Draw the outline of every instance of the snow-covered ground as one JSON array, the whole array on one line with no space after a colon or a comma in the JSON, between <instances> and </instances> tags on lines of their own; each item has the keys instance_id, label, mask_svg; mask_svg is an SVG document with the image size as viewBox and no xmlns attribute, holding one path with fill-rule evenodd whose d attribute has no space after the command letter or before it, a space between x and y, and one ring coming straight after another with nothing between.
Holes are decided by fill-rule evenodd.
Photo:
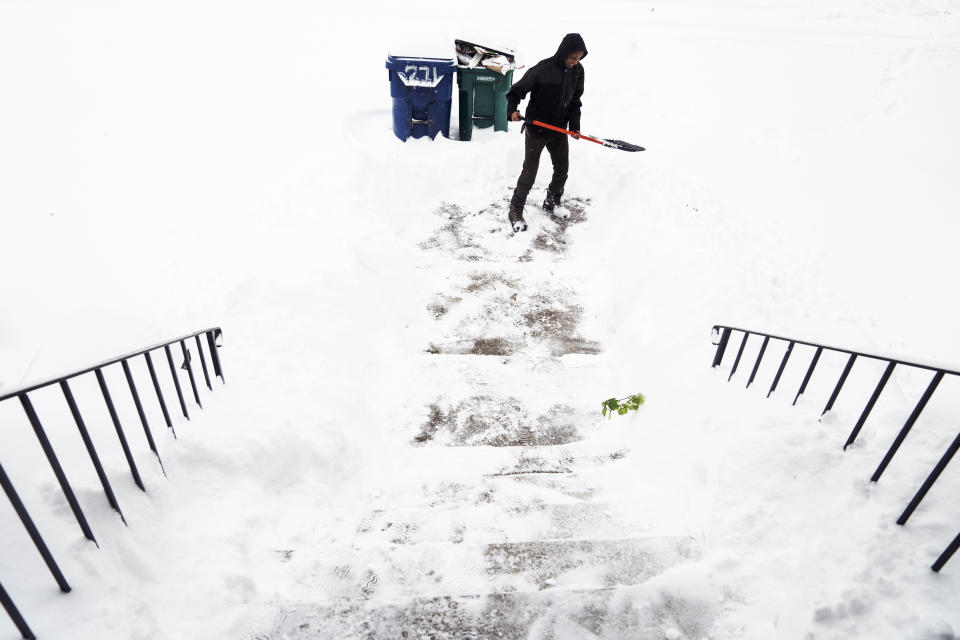
<instances>
[{"instance_id":1,"label":"snow-covered ground","mask_svg":"<svg viewBox=\"0 0 960 640\"><path fill-rule=\"evenodd\" d=\"M490 545L518 543L536 530L549 537L679 540L656 576L629 575L602 623L580 619L567 595L598 576L564 574L544 592L557 594L526 632L531 638L953 638L960 630L960 558L935 575L928 567L960 529L960 462L954 461L905 528L894 521L957 432L960 379L947 377L879 484L868 479L931 377L899 367L853 448L840 449L883 369L879 363L858 364L832 414L816 420L844 362L826 355L799 406L789 406L811 353L798 348L775 395L764 399L784 347L771 347L753 387L743 388L759 343L750 343L734 381L726 382L734 343L721 369L711 370L710 326L722 323L960 367L955 246L960 233L960 2L953 0L558 2L468 9L444 2L326 7L309 2L0 2L0 393L192 330L222 325L225 384L201 395L205 408L167 434L158 410L146 403L167 477L146 446L129 400L119 402L147 493L133 485L94 379L73 385L129 526L109 508L61 397L49 389L32 396L100 546L84 540L17 401L0 403L0 458L74 590L61 595L5 498L0 506L0 579L40 638L308 638L323 606L357 583L364 602L399 607L404 598L475 594L484 571L444 552ZM385 58L393 42L462 38L514 46L528 65L553 53L563 35L576 30L587 42L583 130L647 146L639 155L573 142L567 195L580 214L561 228L530 206L528 234L507 235L504 206L523 160L520 134L477 130L469 143L453 139L398 141L392 134ZM468 501L525 466L576 472L553 503L510 484L488 505ZM543 430L505 432L503 447L455 428L431 435L429 424L461 425L466 415L490 415L517 429L529 418ZM588 521L541 530L529 508L569 509L576 502ZM599 401L642 391L648 400L638 413L604 421ZM539 591L515 577L493 576L492 588ZM547 313L560 333L536 333ZM123 389L122 372L108 369L110 388ZM13 626L0 617L0 638L18 637ZM489 348L466 344L480 337L504 339ZM578 549L609 560L611 546ZM550 176L545 155L535 196Z\"/></svg>"}]
</instances>

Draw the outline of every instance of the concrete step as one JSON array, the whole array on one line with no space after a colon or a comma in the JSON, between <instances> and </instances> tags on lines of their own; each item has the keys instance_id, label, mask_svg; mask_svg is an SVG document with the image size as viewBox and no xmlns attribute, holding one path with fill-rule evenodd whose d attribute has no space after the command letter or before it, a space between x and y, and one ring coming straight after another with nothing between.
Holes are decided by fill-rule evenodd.
<instances>
[{"instance_id":1,"label":"concrete step","mask_svg":"<svg viewBox=\"0 0 960 640\"><path fill-rule=\"evenodd\" d=\"M539 281L519 278L506 272L493 268L476 271L463 278L448 284L446 291L437 293L427 307L436 322L432 340L427 352L437 354L468 354L498 356L509 356L527 352L558 357L570 354L596 354L600 352L600 344L581 335L580 327L585 310L574 301L576 293L553 278Z\"/></svg>"},{"instance_id":2,"label":"concrete step","mask_svg":"<svg viewBox=\"0 0 960 640\"><path fill-rule=\"evenodd\" d=\"M588 499L601 487L606 470L612 466L631 464L628 449L617 449L592 441L582 441L561 446L536 448L520 447L417 447L407 451L402 464L392 476L393 481L371 494L365 506L368 511L410 508L463 507L493 503L507 505L523 501L538 500L549 503Z\"/></svg>"},{"instance_id":3,"label":"concrete step","mask_svg":"<svg viewBox=\"0 0 960 640\"><path fill-rule=\"evenodd\" d=\"M488 545L485 551L488 572L496 592L541 590L555 586L604 588L616 586L638 584L681 562L699 557L699 546L691 537L666 537L632 538L600 540L540 540L524 542L512 542Z\"/></svg>"},{"instance_id":4,"label":"concrete step","mask_svg":"<svg viewBox=\"0 0 960 640\"><path fill-rule=\"evenodd\" d=\"M451 258L473 265L558 261L568 247L568 229L586 219L590 203L590 199L564 198L563 205L572 213L568 219L560 220L551 216L535 214L536 222L527 233L530 237L530 242L514 243L505 247L502 242L503 234L510 232L507 214L510 197L510 193L480 209L467 209L455 204L444 203L437 209L438 223L436 230L419 244L430 264L435 266L438 258ZM543 202L545 191L536 187L529 196L529 203Z\"/></svg>"},{"instance_id":5,"label":"concrete step","mask_svg":"<svg viewBox=\"0 0 960 640\"><path fill-rule=\"evenodd\" d=\"M530 490L529 499L503 503L499 501L459 507L426 509L417 507L376 510L364 518L357 526L358 539L355 545L364 547L394 544L420 544L430 542L502 543L512 540L610 538L642 535L650 530L650 525L641 519L625 517L615 505L591 503L573 500L566 502L546 502ZM514 477L509 482L518 482Z\"/></svg>"},{"instance_id":6,"label":"concrete step","mask_svg":"<svg viewBox=\"0 0 960 640\"><path fill-rule=\"evenodd\" d=\"M641 586L609 589L553 589L532 593L504 593L469 596L450 596L401 598L388 601L345 600L324 604L308 603L284 606L256 640L392 640L396 639L427 640L661 640L665 638L704 638L709 630L711 616L684 610L684 602L663 603Z\"/></svg>"},{"instance_id":7,"label":"concrete step","mask_svg":"<svg viewBox=\"0 0 960 640\"><path fill-rule=\"evenodd\" d=\"M579 500L591 500L595 494L595 487L573 472L564 474L560 473L528 472L527 473L505 474L491 479L491 483L502 490L509 482L518 487L525 487L538 496L549 496L548 501L563 497ZM500 482L493 482L494 478Z\"/></svg>"},{"instance_id":8,"label":"concrete step","mask_svg":"<svg viewBox=\"0 0 960 640\"><path fill-rule=\"evenodd\" d=\"M570 406L558 405L541 414L532 413L521 399L510 396L506 397L484 394L467 398L454 405L435 402L429 408L429 414L414 439L415 445L472 446L492 446L503 447L560 445L578 441L583 438L577 424L589 424L596 419L580 415Z\"/></svg>"},{"instance_id":9,"label":"concrete step","mask_svg":"<svg viewBox=\"0 0 960 640\"><path fill-rule=\"evenodd\" d=\"M448 542L366 547L292 550L288 562L300 564L311 577L307 585L318 599L424 597L516 592L533 592L556 587L596 589L640 583L676 565L699 557L699 544L688 536L654 536L599 540L542 540L485 544Z\"/></svg>"}]
</instances>

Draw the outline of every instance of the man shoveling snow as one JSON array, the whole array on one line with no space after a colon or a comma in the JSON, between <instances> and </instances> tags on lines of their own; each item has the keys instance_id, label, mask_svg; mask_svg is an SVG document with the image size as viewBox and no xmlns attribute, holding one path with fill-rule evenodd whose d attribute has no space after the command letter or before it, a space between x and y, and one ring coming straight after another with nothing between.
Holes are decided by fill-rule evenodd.
<instances>
[{"instance_id":1,"label":"man shoveling snow","mask_svg":"<svg viewBox=\"0 0 960 640\"><path fill-rule=\"evenodd\" d=\"M507 94L507 112L512 121L522 120L518 107L521 101L530 93L525 120L531 124L534 120L565 129L569 126L572 137L579 137L581 98L584 88L584 70L580 62L588 54L584 41L578 33L571 33L564 37L556 53L551 57L540 61L526 72L520 80L513 85ZM544 148L549 152L553 166L553 174L543 206L545 212L554 213L564 189L569 167L569 147L567 135L538 126L526 126L525 131L525 153L523 167L510 203L509 219L515 231L524 231L527 227L523 214L524 205L537 175L540 157Z\"/></svg>"}]
</instances>

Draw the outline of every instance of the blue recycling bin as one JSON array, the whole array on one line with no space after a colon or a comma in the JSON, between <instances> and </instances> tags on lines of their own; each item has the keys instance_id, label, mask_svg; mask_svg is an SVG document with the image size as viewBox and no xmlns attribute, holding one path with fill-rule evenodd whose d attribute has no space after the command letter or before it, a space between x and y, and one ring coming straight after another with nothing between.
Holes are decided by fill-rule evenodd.
<instances>
[{"instance_id":1,"label":"blue recycling bin","mask_svg":"<svg viewBox=\"0 0 960 640\"><path fill-rule=\"evenodd\" d=\"M428 135L433 140L439 132L449 138L449 132L453 79L456 69L455 59L399 56L389 55L386 62L393 105L393 130L397 137L404 141L409 137L418 138Z\"/></svg>"}]
</instances>

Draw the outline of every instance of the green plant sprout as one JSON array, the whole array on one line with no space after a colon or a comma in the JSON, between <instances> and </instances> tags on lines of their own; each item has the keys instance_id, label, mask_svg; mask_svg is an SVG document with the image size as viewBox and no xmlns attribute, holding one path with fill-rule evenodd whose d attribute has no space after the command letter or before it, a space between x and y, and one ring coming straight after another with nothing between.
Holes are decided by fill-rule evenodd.
<instances>
[{"instance_id":1,"label":"green plant sprout","mask_svg":"<svg viewBox=\"0 0 960 640\"><path fill-rule=\"evenodd\" d=\"M614 412L620 415L624 415L631 410L637 410L645 401L645 397L640 393L619 399L615 398L611 398L602 402L602 414L610 420Z\"/></svg>"}]
</instances>

